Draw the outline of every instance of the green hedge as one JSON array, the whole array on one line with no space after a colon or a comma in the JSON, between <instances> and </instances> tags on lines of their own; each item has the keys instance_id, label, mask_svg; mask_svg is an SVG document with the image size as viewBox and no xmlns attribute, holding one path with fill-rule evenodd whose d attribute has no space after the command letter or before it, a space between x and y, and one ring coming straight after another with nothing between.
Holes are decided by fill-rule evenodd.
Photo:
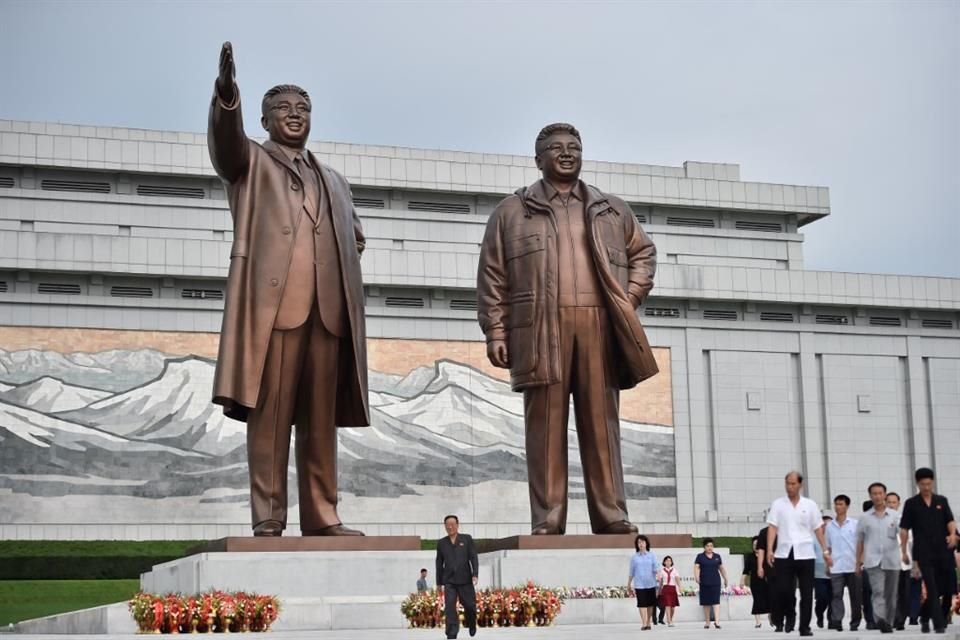
<instances>
[{"instance_id":1,"label":"green hedge","mask_svg":"<svg viewBox=\"0 0 960 640\"><path fill-rule=\"evenodd\" d=\"M0 541L0 580L87 580L110 579L138 579L141 573L148 571L155 565L185 556L200 541Z\"/></svg>"},{"instance_id":2,"label":"green hedge","mask_svg":"<svg viewBox=\"0 0 960 640\"><path fill-rule=\"evenodd\" d=\"M738 555L744 555L752 553L752 537L720 537L713 537L715 547L722 548L729 548L731 554ZM694 537L692 541L692 546L696 548L702 548L702 544L703 538Z\"/></svg>"}]
</instances>

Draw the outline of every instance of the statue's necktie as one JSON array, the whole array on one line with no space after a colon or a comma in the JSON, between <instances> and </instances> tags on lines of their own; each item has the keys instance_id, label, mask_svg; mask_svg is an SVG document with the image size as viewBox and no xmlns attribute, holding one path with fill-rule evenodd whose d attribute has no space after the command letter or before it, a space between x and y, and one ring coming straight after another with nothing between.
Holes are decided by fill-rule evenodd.
<instances>
[{"instance_id":1,"label":"statue's necktie","mask_svg":"<svg viewBox=\"0 0 960 640\"><path fill-rule=\"evenodd\" d=\"M318 199L319 191L315 176L312 170L302 157L298 155L294 160L294 164L303 181L305 202L304 205L308 214L316 225L319 220Z\"/></svg>"}]
</instances>

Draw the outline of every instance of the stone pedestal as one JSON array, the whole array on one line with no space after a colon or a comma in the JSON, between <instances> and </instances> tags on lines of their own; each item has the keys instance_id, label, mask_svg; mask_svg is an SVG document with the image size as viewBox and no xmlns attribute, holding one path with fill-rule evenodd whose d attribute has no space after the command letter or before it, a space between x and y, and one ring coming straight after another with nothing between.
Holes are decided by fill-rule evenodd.
<instances>
[{"instance_id":1,"label":"stone pedestal","mask_svg":"<svg viewBox=\"0 0 960 640\"><path fill-rule=\"evenodd\" d=\"M189 554L216 552L243 552L252 553L275 552L336 551L421 551L421 538L417 536L325 536L291 537L229 537L209 541L190 550Z\"/></svg>"},{"instance_id":2,"label":"stone pedestal","mask_svg":"<svg viewBox=\"0 0 960 640\"><path fill-rule=\"evenodd\" d=\"M430 551L303 551L262 553L234 552L202 553L155 566L151 571L141 576L141 587L146 591L156 593L176 592L183 593L197 593L212 589L247 591L277 595L282 598L308 598L389 595L403 595L414 591L421 567L429 569L432 577L435 553Z\"/></svg>"},{"instance_id":3,"label":"stone pedestal","mask_svg":"<svg viewBox=\"0 0 960 640\"><path fill-rule=\"evenodd\" d=\"M563 550L586 549L626 549L633 550L636 537L634 533L620 535L521 535L498 539L484 540L477 541L478 552L482 553L505 550ZM692 536L688 534L653 534L647 535L653 548L689 548L692 543Z\"/></svg>"}]
</instances>

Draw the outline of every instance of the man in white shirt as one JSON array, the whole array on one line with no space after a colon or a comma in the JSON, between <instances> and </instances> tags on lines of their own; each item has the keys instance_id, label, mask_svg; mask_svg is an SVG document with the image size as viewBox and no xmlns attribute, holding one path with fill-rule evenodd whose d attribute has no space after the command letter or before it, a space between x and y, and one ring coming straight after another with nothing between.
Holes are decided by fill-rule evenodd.
<instances>
[{"instance_id":1,"label":"man in white shirt","mask_svg":"<svg viewBox=\"0 0 960 640\"><path fill-rule=\"evenodd\" d=\"M791 615L787 615L788 622L786 630L778 622L783 619L784 602L792 591L795 579L799 584L800 598L800 621L799 630L801 636L813 636L810 626L812 617L815 559L813 540L817 539L824 550L824 557L828 567L832 565L831 553L824 536L821 510L814 501L800 495L803 484L803 475L797 471L790 471L785 478L786 496L776 499L772 504L768 514L768 529L765 555L769 565L776 568L772 608L778 631L792 632Z\"/></svg>"},{"instance_id":2,"label":"man in white shirt","mask_svg":"<svg viewBox=\"0 0 960 640\"><path fill-rule=\"evenodd\" d=\"M862 616L862 600L863 588L860 575L856 571L858 520L846 517L852 500L848 496L842 494L835 497L834 506L836 517L826 528L826 536L833 562L831 573L832 593L833 597L830 629L842 630L842 623L845 612L843 594L845 587L849 594L851 612L850 629L854 631L858 629Z\"/></svg>"}]
</instances>

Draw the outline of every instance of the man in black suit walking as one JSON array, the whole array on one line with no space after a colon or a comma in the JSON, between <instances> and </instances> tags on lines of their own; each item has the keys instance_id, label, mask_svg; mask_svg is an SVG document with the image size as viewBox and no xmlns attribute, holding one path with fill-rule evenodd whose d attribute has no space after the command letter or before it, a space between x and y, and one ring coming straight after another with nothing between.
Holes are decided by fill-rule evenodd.
<instances>
[{"instance_id":1,"label":"man in black suit walking","mask_svg":"<svg viewBox=\"0 0 960 640\"><path fill-rule=\"evenodd\" d=\"M457 515L449 515L443 520L447 536L439 540L437 545L436 568L437 584L444 595L446 626L446 638L451 639L457 638L460 626L457 605L458 598L464 609L465 619L471 637L476 634L476 604L475 585L477 581L479 565L477 552L471 536L459 533L459 521Z\"/></svg>"}]
</instances>

